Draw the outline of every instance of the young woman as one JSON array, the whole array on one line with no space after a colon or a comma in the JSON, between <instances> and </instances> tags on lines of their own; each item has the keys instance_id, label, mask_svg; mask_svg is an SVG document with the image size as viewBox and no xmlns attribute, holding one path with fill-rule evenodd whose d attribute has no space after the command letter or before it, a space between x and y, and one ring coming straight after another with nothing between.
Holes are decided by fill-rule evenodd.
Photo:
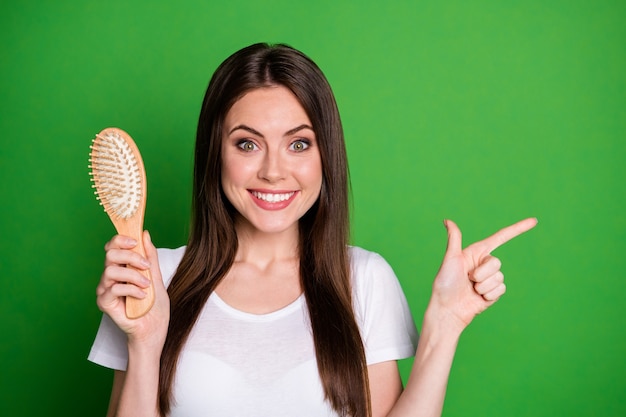
<instances>
[{"instance_id":1,"label":"young woman","mask_svg":"<svg viewBox=\"0 0 626 417\"><path fill-rule=\"evenodd\" d=\"M522 221L462 250L460 231L452 221L444 221L450 237L442 265L434 281L432 297L424 317L420 342L398 280L386 262L377 254L348 245L348 180L346 154L339 115L330 86L317 66L301 52L283 45L256 44L236 52L218 67L207 89L200 116L195 152L192 228L186 248L156 250L145 232L146 260L130 250L138 243L125 236L115 236L106 246L105 268L97 292L98 307L105 313L89 359L115 370L109 416L440 416L449 373L459 335L474 316L493 304L505 291L499 260L489 255L493 249L536 225L535 218ZM127 265L151 271L157 302L148 314L132 321L125 317L125 296L142 297L149 282ZM396 361L414 355L415 361L407 386L403 389Z\"/></svg>"}]
</instances>

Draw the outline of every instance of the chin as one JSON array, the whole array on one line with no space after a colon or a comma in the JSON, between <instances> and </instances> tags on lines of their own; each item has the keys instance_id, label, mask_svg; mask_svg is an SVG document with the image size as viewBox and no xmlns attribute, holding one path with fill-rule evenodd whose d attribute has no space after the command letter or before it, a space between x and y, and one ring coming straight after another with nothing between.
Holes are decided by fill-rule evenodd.
<instances>
[{"instance_id":1,"label":"chin","mask_svg":"<svg viewBox=\"0 0 626 417\"><path fill-rule=\"evenodd\" d=\"M275 221L262 221L258 219L243 219L243 228L250 231L251 233L274 234L289 233L294 231L298 232L299 221Z\"/></svg>"},{"instance_id":2,"label":"chin","mask_svg":"<svg viewBox=\"0 0 626 417\"><path fill-rule=\"evenodd\" d=\"M257 232L267 234L276 234L289 233L294 231L298 231L298 225L297 223L294 225L261 225L255 228Z\"/></svg>"}]
</instances>

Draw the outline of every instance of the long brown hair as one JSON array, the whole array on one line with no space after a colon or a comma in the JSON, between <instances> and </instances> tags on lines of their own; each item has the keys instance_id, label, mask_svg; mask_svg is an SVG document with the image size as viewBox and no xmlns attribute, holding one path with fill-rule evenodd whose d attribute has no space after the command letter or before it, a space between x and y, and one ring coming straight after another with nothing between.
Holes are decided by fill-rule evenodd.
<instances>
[{"instance_id":1,"label":"long brown hair","mask_svg":"<svg viewBox=\"0 0 626 417\"><path fill-rule=\"evenodd\" d=\"M332 91L324 75L314 62L300 52L285 45L255 44L238 51L223 62L213 75L204 98L199 120L196 140L191 231L185 253L168 289L172 309L168 333L161 359L159 394L159 407L163 415L168 414L172 404L172 387L178 357L206 301L233 264L238 245L234 224L236 212L221 190L221 146L224 118L234 103L250 90L273 85L285 86L297 97L311 121L321 155L323 177L320 197L299 222L300 279L309 312L319 373L327 399L340 416L364 417L370 415L369 392L364 348L353 312L348 253L348 168L341 121Z\"/></svg>"}]
</instances>

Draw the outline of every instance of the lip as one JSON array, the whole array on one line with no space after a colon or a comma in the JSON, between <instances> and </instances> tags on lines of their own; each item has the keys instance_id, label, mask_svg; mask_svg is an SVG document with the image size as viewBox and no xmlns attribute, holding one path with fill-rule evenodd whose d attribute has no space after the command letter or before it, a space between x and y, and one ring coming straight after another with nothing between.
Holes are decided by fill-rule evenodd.
<instances>
[{"instance_id":1,"label":"lip","mask_svg":"<svg viewBox=\"0 0 626 417\"><path fill-rule=\"evenodd\" d=\"M289 190L290 191L275 190L249 189L248 191L252 199L257 206L265 210L280 210L285 208L291 204L291 203L299 193L299 191ZM269 201L259 198L258 194L286 195L290 195L289 197L281 201Z\"/></svg>"}]
</instances>

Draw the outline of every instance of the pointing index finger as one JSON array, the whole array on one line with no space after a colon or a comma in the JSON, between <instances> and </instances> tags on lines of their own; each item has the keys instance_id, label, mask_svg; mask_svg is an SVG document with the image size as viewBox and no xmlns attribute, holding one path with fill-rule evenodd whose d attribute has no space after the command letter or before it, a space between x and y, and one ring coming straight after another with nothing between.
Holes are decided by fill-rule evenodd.
<instances>
[{"instance_id":1,"label":"pointing index finger","mask_svg":"<svg viewBox=\"0 0 626 417\"><path fill-rule=\"evenodd\" d=\"M525 232L535 227L537 223L537 218L527 218L502 229L478 243L482 249L489 253L505 243Z\"/></svg>"}]
</instances>

